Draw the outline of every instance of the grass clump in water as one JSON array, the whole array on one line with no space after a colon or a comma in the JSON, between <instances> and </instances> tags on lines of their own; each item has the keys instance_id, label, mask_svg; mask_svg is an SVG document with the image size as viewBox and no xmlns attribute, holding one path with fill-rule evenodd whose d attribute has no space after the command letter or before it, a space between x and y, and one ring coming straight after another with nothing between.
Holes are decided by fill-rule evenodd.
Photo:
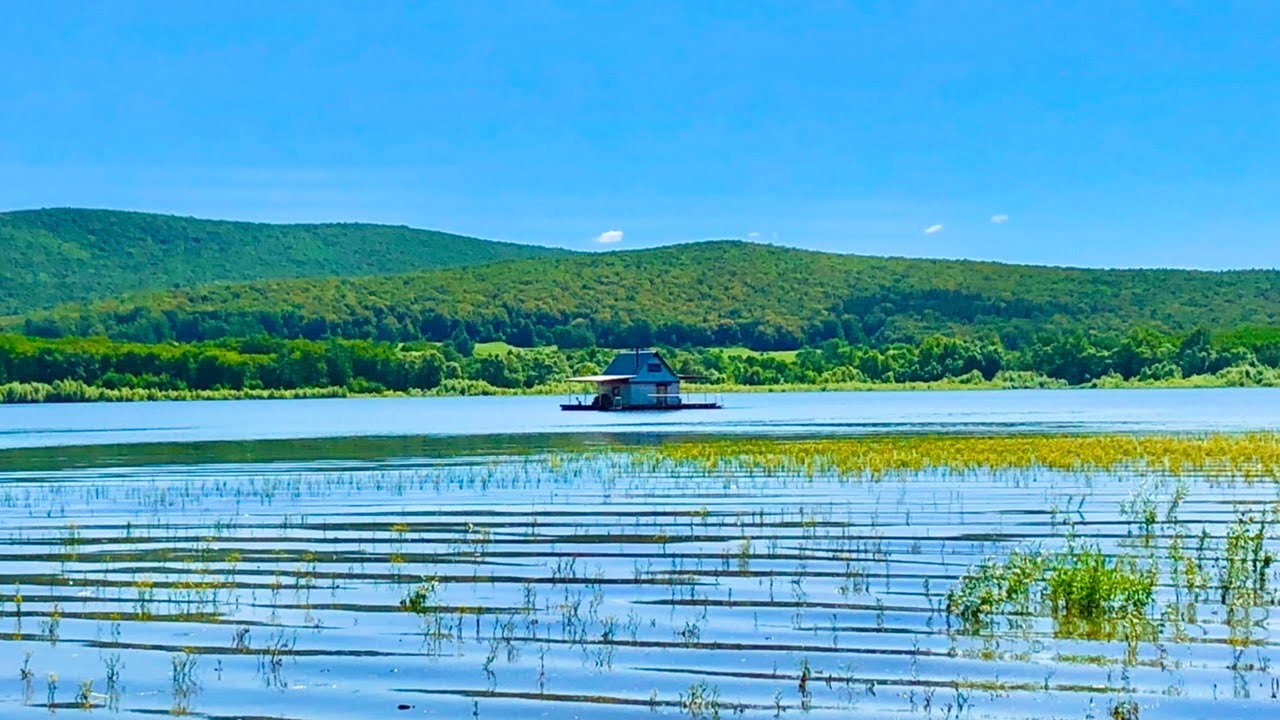
<instances>
[{"instance_id":1,"label":"grass clump in water","mask_svg":"<svg viewBox=\"0 0 1280 720\"><path fill-rule=\"evenodd\" d=\"M709 684L704 680L689 686L688 693L682 693L679 702L682 712L691 718L702 720L718 720L721 716L721 706L718 687Z\"/></svg>"},{"instance_id":2,"label":"grass clump in water","mask_svg":"<svg viewBox=\"0 0 1280 720\"><path fill-rule=\"evenodd\" d=\"M1222 568L1220 582L1222 604L1231 607L1252 607L1267 603L1267 574L1275 559L1264 547L1268 531L1268 520L1266 516L1256 518L1250 515L1238 518L1229 528L1226 543L1225 562Z\"/></svg>"},{"instance_id":3,"label":"grass clump in water","mask_svg":"<svg viewBox=\"0 0 1280 720\"><path fill-rule=\"evenodd\" d=\"M1035 586L1043 575L1045 559L1041 554L1017 551L1001 562L989 558L962 576L959 584L948 593L948 613L960 619L965 627L970 629L987 628L997 616L1029 611Z\"/></svg>"},{"instance_id":4,"label":"grass clump in water","mask_svg":"<svg viewBox=\"0 0 1280 720\"><path fill-rule=\"evenodd\" d=\"M1149 609L1153 606L1156 580L1155 568L1142 568L1130 557L1107 558L1096 546L1069 550L1056 555L1048 565L1044 580L1046 601L1062 635L1095 638L1116 636L1116 624L1127 625L1146 620Z\"/></svg>"},{"instance_id":5,"label":"grass clump in water","mask_svg":"<svg viewBox=\"0 0 1280 720\"><path fill-rule=\"evenodd\" d=\"M439 609L438 603L439 583L435 577L427 577L401 601L400 606L402 610L421 616L435 614Z\"/></svg>"},{"instance_id":6,"label":"grass clump in water","mask_svg":"<svg viewBox=\"0 0 1280 720\"><path fill-rule=\"evenodd\" d=\"M1015 552L1004 560L987 560L966 573L948 594L948 614L959 620L964 631L976 633L991 629L997 618L1012 615L1044 615L1055 620L1057 634L1068 637L1098 639L1132 635L1132 630L1148 622L1148 614L1154 603L1156 576L1154 568L1144 568L1131 558L1108 558L1097 547L1071 547L1052 553Z\"/></svg>"}]
</instances>

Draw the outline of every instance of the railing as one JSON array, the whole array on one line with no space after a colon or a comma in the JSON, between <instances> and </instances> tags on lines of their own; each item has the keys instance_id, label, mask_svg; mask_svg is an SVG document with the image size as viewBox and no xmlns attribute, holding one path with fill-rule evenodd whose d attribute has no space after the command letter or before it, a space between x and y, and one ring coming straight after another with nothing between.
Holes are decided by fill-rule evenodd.
<instances>
[{"instance_id":1,"label":"railing","mask_svg":"<svg viewBox=\"0 0 1280 720\"><path fill-rule=\"evenodd\" d=\"M722 394L718 392L686 392L675 395L669 395L668 398L677 398L679 401L679 405L689 404L696 405L704 405L709 404L722 405Z\"/></svg>"},{"instance_id":2,"label":"railing","mask_svg":"<svg viewBox=\"0 0 1280 720\"><path fill-rule=\"evenodd\" d=\"M620 398L613 398L612 404L607 407L600 406L601 409L650 408L677 408L687 405L723 405L722 393L717 392L689 392L676 394L675 393L651 397L653 403L639 405L627 404ZM571 393L566 404L587 407L592 407L599 394L592 392ZM668 402L662 403L663 398Z\"/></svg>"}]
</instances>

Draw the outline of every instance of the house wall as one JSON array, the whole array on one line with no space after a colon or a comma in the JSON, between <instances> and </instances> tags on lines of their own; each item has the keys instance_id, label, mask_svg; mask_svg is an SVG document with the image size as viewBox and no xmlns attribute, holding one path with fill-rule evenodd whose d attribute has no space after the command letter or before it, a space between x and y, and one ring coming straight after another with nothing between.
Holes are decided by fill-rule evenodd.
<instances>
[{"instance_id":1,"label":"house wall","mask_svg":"<svg viewBox=\"0 0 1280 720\"><path fill-rule=\"evenodd\" d=\"M652 396L658 391L658 383L652 382L641 382L633 381L624 386L623 394L626 404L630 406L647 406L661 404L675 405L679 402L677 398L656 398ZM666 393L679 393L679 387L678 380L667 382Z\"/></svg>"}]
</instances>

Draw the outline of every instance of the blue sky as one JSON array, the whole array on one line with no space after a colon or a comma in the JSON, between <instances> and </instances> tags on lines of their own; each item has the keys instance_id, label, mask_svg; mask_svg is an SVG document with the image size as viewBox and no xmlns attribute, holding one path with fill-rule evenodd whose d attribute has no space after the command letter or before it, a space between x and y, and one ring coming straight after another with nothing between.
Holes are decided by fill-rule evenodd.
<instances>
[{"instance_id":1,"label":"blue sky","mask_svg":"<svg viewBox=\"0 0 1280 720\"><path fill-rule=\"evenodd\" d=\"M831 251L1099 266L1280 267L1280 7L1273 2L692 2L240 3L5 2L0 27L0 207L94 206L266 221L372 221L445 229L477 236L579 248L630 248L708 238L739 237ZM594 241L607 231L621 231L616 244Z\"/></svg>"}]
</instances>

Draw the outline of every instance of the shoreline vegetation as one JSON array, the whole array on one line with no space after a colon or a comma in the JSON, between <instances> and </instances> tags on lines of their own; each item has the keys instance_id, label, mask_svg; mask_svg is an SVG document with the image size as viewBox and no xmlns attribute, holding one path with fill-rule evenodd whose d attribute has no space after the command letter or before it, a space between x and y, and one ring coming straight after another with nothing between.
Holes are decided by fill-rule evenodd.
<instances>
[{"instance_id":1,"label":"shoreline vegetation","mask_svg":"<svg viewBox=\"0 0 1280 720\"><path fill-rule=\"evenodd\" d=\"M284 340L262 337L193 343L132 343L99 338L44 338L0 334L0 404L115 401L513 395L574 395L590 389L565 378L598 373L619 351L602 348L515 347L502 342L474 343L465 336L441 343L390 343L362 340ZM1178 338L1140 330L1123 337L1051 336L1019 349L1006 348L999 340L930 336L915 344L899 343L878 348L833 341L793 351L755 351L742 348L659 348L679 373L704 378L702 382L684 384L686 393L1098 388L1280 387L1280 331L1254 330L1215 335L1200 330Z\"/></svg>"},{"instance_id":2,"label":"shoreline vegetation","mask_svg":"<svg viewBox=\"0 0 1280 720\"><path fill-rule=\"evenodd\" d=\"M497 387L481 381L447 382L433 389L361 391L339 386L280 389L205 389L107 388L90 385L78 380L61 380L51 383L7 383L0 386L0 405L19 404L223 400L283 400L287 399L536 396L551 397L581 395L581 389L567 382L518 389ZM747 385L743 384L689 385L685 392L689 395L796 392L878 392L1054 389L1058 390L1129 389L1170 389L1280 387L1280 372L1255 379L1240 373L1224 373L1158 381L1105 378L1081 385L1069 385L1060 380L1032 374L1012 373L989 380L960 378L929 382L877 383L859 382L812 384Z\"/></svg>"}]
</instances>

